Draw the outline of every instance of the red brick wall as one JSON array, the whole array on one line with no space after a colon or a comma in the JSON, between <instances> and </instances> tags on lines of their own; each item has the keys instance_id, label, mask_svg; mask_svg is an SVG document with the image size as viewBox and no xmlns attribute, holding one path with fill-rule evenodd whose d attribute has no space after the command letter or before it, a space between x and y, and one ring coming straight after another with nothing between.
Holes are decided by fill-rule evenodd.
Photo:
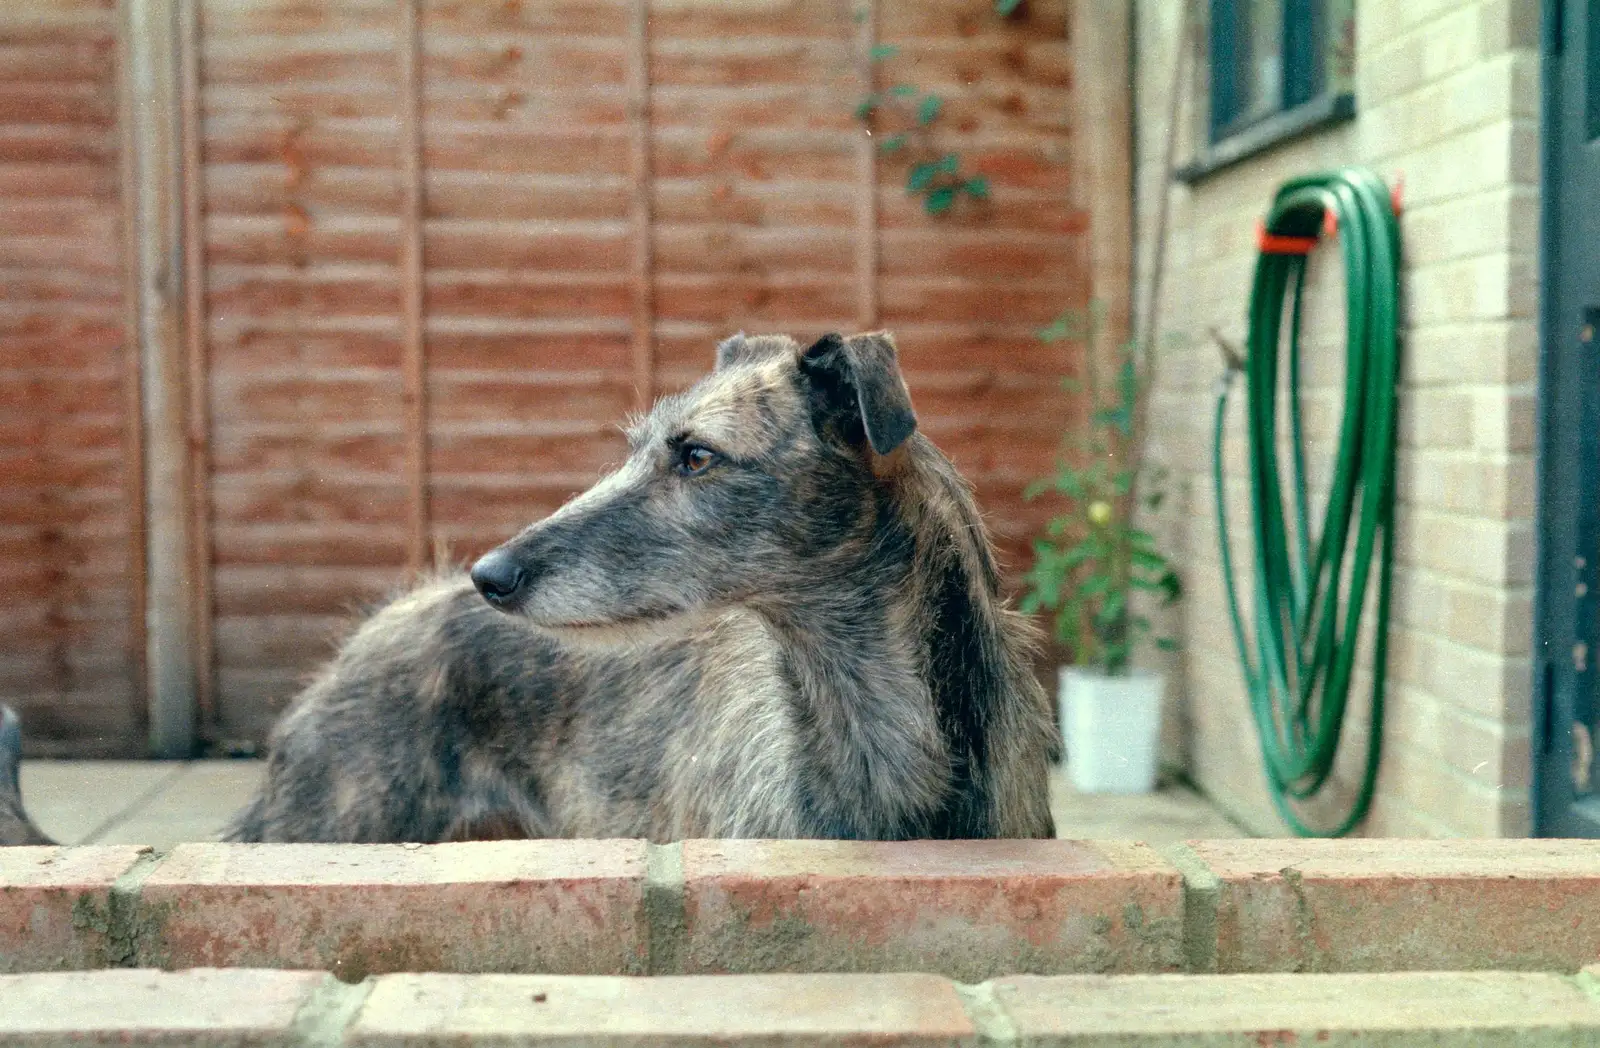
<instances>
[{"instance_id":1,"label":"red brick wall","mask_svg":"<svg viewBox=\"0 0 1600 1048\"><path fill-rule=\"evenodd\" d=\"M0 479L0 697L22 710L38 752L127 755L142 745L137 595L137 480L127 466L137 437L123 327L116 34L112 0L55 0L0 6Z\"/></svg>"},{"instance_id":2,"label":"red brick wall","mask_svg":"<svg viewBox=\"0 0 1600 1048\"><path fill-rule=\"evenodd\" d=\"M924 972L972 983L1008 975L1450 971L1577 971L1600 955L1600 840L1208 840L1155 848L1136 841L1013 840L904 842L691 840L671 844L585 839L410 845L255 845L190 843L159 856L140 846L0 849L0 972L80 969L132 964L173 969L279 967L328 970L349 982L392 971L554 973L596 975L715 975L787 972Z\"/></svg>"}]
</instances>

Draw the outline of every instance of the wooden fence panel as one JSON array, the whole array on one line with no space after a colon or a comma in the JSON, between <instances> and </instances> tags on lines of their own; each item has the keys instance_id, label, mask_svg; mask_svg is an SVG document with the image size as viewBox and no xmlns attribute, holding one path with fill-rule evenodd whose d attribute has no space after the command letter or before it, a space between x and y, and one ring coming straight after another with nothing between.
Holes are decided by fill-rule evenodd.
<instances>
[{"instance_id":1,"label":"wooden fence panel","mask_svg":"<svg viewBox=\"0 0 1600 1048\"><path fill-rule=\"evenodd\" d=\"M633 356L634 273L628 78L632 0L567 0L558 14L537 3L480 5L454 0L422 0L427 365L432 537L459 562L480 553L556 507L622 453L617 424L635 404Z\"/></svg>"},{"instance_id":2,"label":"wooden fence panel","mask_svg":"<svg viewBox=\"0 0 1600 1048\"><path fill-rule=\"evenodd\" d=\"M1021 501L1022 487L1052 466L1072 404L1058 382L1075 369L1080 348L1042 344L1037 329L1066 309L1088 305L1091 277L1083 238L1089 216L1075 207L1069 0L1029 0L1022 18L996 18L992 6L949 0L879 0L879 37L897 50L877 67L878 90L909 83L944 100L939 115L920 142L914 130L908 147L883 155L877 188L880 263L877 278L882 324L895 332L923 428L973 482L1006 566L1014 572L1024 567L1049 507ZM989 200L961 202L935 221L905 187L913 162L957 156L961 175L987 181ZM903 117L879 134L909 128Z\"/></svg>"},{"instance_id":3,"label":"wooden fence panel","mask_svg":"<svg viewBox=\"0 0 1600 1048\"><path fill-rule=\"evenodd\" d=\"M1072 407L1056 380L1077 367L1080 348L1039 343L1036 329L1091 294L1090 219L1079 183L1070 0L1032 0L1008 19L983 0L198 0L200 251L200 434L210 631L201 673L215 686L207 741L256 743L358 605L404 583L419 549L440 547L459 565L556 507L623 454L617 422L653 395L688 385L710 366L715 341L739 329L809 335L883 325L895 331L923 425L973 481L1013 569L1047 509L1020 501L1023 484L1049 466ZM127 450L138 434L124 368L112 0L28 0L16 17L0 12L0 401L0 578L28 598L5 612L0 684L26 704L33 736L72 752L130 752L143 746L137 669L138 503L128 500ZM939 93L941 115L899 151L880 148L906 118L879 114L869 137L855 109L867 91L899 84ZM990 192L932 217L905 187L911 163L949 153Z\"/></svg>"},{"instance_id":4,"label":"wooden fence panel","mask_svg":"<svg viewBox=\"0 0 1600 1048\"><path fill-rule=\"evenodd\" d=\"M32 0L23 6L0 5L0 478L0 698L18 707L29 726L29 753L124 756L144 751L141 651L137 385L124 328L122 224L115 9L108 0Z\"/></svg>"},{"instance_id":5,"label":"wooden fence panel","mask_svg":"<svg viewBox=\"0 0 1600 1048\"><path fill-rule=\"evenodd\" d=\"M201 0L200 22L209 380L216 723L210 727L219 740L259 741L304 674L329 653L329 642L349 611L400 582L406 560L407 493L402 395L397 5L366 0Z\"/></svg>"},{"instance_id":6,"label":"wooden fence panel","mask_svg":"<svg viewBox=\"0 0 1600 1048\"><path fill-rule=\"evenodd\" d=\"M686 386L709 368L715 342L736 330L787 332L802 336L857 328L859 284L873 279L858 266L858 143L863 131L852 113L864 92L858 72L854 0L794 0L790 2L724 6L701 4L664 5L653 21L651 60L658 355L663 388Z\"/></svg>"}]
</instances>

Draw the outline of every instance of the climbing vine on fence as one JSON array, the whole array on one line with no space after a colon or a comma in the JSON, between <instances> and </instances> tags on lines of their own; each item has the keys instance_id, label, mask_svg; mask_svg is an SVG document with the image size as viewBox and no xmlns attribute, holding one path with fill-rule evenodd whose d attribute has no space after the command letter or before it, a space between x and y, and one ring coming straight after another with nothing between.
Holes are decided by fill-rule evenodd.
<instances>
[{"instance_id":1,"label":"climbing vine on fence","mask_svg":"<svg viewBox=\"0 0 1600 1048\"><path fill-rule=\"evenodd\" d=\"M941 152L932 145L928 131L943 111L944 99L939 95L908 84L898 84L885 91L868 94L857 107L856 116L864 122L896 111L899 125L904 128L885 135L878 141L878 149L887 154L906 151L913 159L907 174L906 189L909 194L923 197L923 209L932 216L948 211L962 194L978 200L988 199L989 184L983 176L971 177L962 171L959 154L952 152ZM893 45L881 45L872 49L871 57L874 62L884 61L898 53Z\"/></svg>"},{"instance_id":2,"label":"climbing vine on fence","mask_svg":"<svg viewBox=\"0 0 1600 1048\"><path fill-rule=\"evenodd\" d=\"M886 134L878 143L879 150L886 154L906 152L913 158L907 172L906 189L909 195L922 197L924 210L931 215L939 215L950 210L962 196L981 201L989 198L989 182L984 176L972 176L963 171L959 153L942 152L933 146L929 132L944 110L944 97L908 84L898 84L885 91L869 93L858 103L856 117L870 126L874 119L894 112L899 118L896 124L905 129ZM1012 17L1020 11L1025 0L994 0L994 11L1002 17ZM899 52L895 45L882 44L871 48L870 59L875 65L893 57Z\"/></svg>"}]
</instances>

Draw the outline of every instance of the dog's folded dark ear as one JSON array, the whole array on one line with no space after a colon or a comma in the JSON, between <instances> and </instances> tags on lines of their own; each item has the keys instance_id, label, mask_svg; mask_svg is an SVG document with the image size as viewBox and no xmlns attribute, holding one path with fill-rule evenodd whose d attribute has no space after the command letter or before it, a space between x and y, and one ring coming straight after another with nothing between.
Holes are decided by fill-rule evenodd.
<instances>
[{"instance_id":1,"label":"dog's folded dark ear","mask_svg":"<svg viewBox=\"0 0 1600 1048\"><path fill-rule=\"evenodd\" d=\"M716 354L714 369L721 370L738 361L745 355L747 348L747 340L744 332L740 331L718 344Z\"/></svg>"},{"instance_id":2,"label":"dog's folded dark ear","mask_svg":"<svg viewBox=\"0 0 1600 1048\"><path fill-rule=\"evenodd\" d=\"M917 428L909 392L899 370L893 339L887 332L874 332L845 338L837 334L825 335L801 354L800 365L825 391L849 392L864 435L876 453L886 455L898 448Z\"/></svg>"}]
</instances>

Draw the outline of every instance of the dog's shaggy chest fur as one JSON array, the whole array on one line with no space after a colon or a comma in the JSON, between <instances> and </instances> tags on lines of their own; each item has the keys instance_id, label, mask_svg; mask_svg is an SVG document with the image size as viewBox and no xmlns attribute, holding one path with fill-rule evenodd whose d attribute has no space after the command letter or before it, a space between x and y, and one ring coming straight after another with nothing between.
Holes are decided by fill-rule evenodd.
<instances>
[{"instance_id":1,"label":"dog's shaggy chest fur","mask_svg":"<svg viewBox=\"0 0 1600 1048\"><path fill-rule=\"evenodd\" d=\"M1053 836L1046 781L1056 739L1047 699L1031 668L1031 627L1004 605L989 543L968 486L916 426L887 336L829 337L806 349L786 338L732 339L719 348L718 369L690 392L665 399L631 427L629 460L592 489L478 561L471 578L441 578L397 598L365 620L274 729L265 785L228 834L235 841L432 841L493 836L831 838L879 839Z\"/></svg>"}]
</instances>

